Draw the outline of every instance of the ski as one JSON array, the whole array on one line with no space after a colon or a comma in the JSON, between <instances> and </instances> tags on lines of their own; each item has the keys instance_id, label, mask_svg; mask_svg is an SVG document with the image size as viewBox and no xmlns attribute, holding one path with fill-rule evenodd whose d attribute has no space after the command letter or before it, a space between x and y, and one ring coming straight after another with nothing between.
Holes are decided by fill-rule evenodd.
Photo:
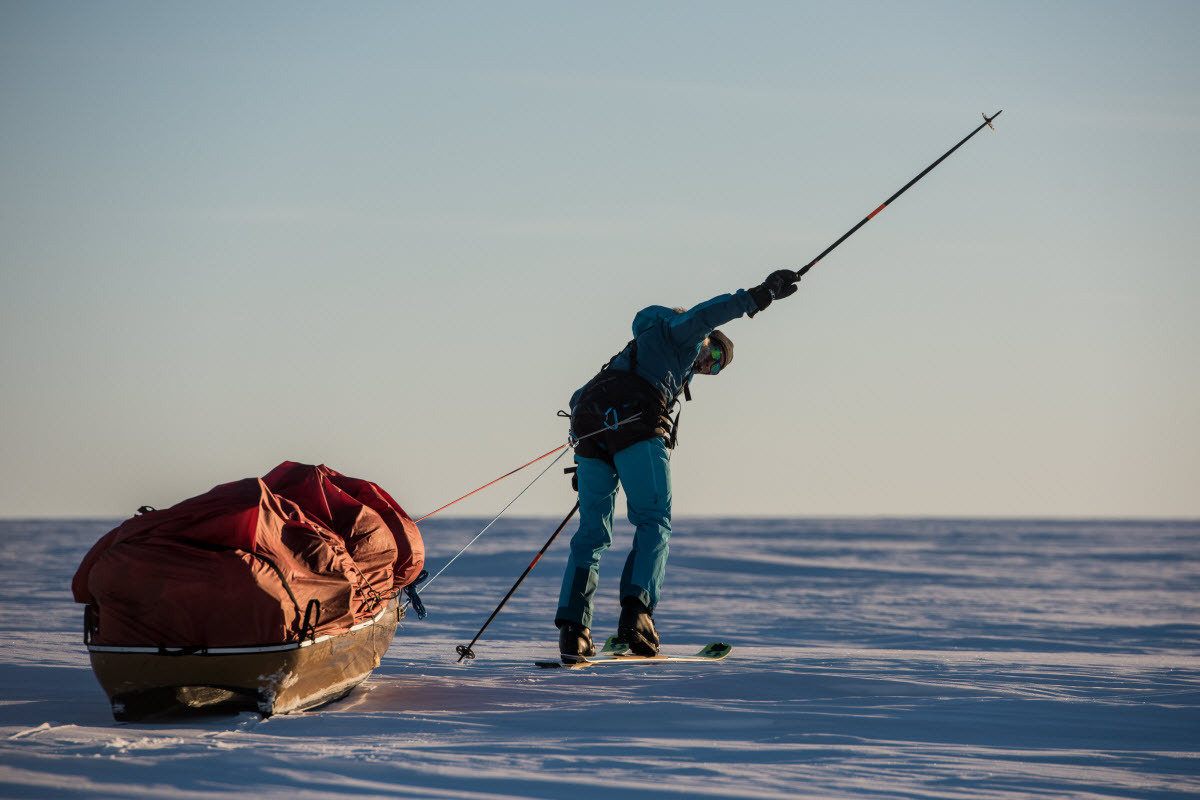
<instances>
[{"instance_id":1,"label":"ski","mask_svg":"<svg viewBox=\"0 0 1200 800\"><path fill-rule=\"evenodd\" d=\"M642 656L630 653L626 644L613 636L607 641L602 649L597 655L589 657L562 655L559 661L535 661L536 665L543 668L580 668L603 664L626 664L656 662L709 662L724 659L731 651L733 646L720 642L710 643L693 655L677 655L661 654L654 656Z\"/></svg>"}]
</instances>

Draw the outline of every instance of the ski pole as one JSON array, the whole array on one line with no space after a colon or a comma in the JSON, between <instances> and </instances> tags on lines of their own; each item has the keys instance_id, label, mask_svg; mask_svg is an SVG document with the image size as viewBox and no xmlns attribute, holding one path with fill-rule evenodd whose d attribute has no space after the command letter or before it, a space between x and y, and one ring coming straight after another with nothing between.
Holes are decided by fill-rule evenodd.
<instances>
[{"instance_id":1,"label":"ski pole","mask_svg":"<svg viewBox=\"0 0 1200 800\"><path fill-rule=\"evenodd\" d=\"M994 129L991 123L1003 110L999 110L990 117L983 113L984 122L953 147L931 164L878 207L796 273L798 278L806 274L811 268L890 204L969 140L985 126Z\"/></svg>"},{"instance_id":2,"label":"ski pole","mask_svg":"<svg viewBox=\"0 0 1200 800\"><path fill-rule=\"evenodd\" d=\"M469 644L457 646L456 651L459 655L459 664L465 659L474 659L475 655L471 648L476 643L493 620L516 591L519 586L549 548L559 534L563 530L579 508L578 499L574 506L525 570Z\"/></svg>"}]
</instances>

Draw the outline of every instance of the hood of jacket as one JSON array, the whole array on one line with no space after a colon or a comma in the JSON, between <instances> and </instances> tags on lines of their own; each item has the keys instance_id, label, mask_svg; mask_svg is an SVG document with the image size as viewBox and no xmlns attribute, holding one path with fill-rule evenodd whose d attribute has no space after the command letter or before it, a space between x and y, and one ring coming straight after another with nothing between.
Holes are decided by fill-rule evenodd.
<instances>
[{"instance_id":1,"label":"hood of jacket","mask_svg":"<svg viewBox=\"0 0 1200 800\"><path fill-rule=\"evenodd\" d=\"M673 309L668 307L655 305L644 308L635 315L632 327L635 338L651 328L657 323L663 319L675 316L677 312Z\"/></svg>"}]
</instances>

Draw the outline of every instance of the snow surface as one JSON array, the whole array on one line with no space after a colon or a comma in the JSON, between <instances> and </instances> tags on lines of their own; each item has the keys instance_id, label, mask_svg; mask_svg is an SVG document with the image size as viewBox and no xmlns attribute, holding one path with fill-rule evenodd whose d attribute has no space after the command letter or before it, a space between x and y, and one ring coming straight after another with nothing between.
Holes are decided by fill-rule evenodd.
<instances>
[{"instance_id":1,"label":"snow surface","mask_svg":"<svg viewBox=\"0 0 1200 800\"><path fill-rule=\"evenodd\" d=\"M81 643L81 608L71 602L68 582L85 550L116 521L0 521L0 798L207 798L236 793L259 797L552 798L622 797L1025 798L1195 798L1200 785L1200 522L905 520L678 520L666 596L655 618L670 651L691 651L714 639L736 645L730 658L714 664L625 665L581 670L540 670L531 663L556 651L552 619L568 529L475 648L477 661L459 665L453 648L471 638L556 525L556 520L502 520L424 594L431 616L406 619L380 669L349 698L313 712L264 719L250 713L125 724L114 723ZM434 570L481 528L473 520L432 521L422 524ZM630 532L623 526L602 578L597 637L616 625L615 585Z\"/></svg>"}]
</instances>

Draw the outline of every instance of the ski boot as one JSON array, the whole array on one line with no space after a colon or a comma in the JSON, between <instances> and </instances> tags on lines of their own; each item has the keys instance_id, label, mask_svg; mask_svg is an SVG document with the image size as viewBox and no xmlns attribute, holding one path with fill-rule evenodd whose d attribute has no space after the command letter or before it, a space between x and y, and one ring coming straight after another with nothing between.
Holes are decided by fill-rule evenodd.
<instances>
[{"instance_id":1,"label":"ski boot","mask_svg":"<svg viewBox=\"0 0 1200 800\"><path fill-rule=\"evenodd\" d=\"M596 651L591 635L590 629L578 623L566 621L557 621L560 630L559 635L559 648L561 656L566 660L577 659L594 656Z\"/></svg>"},{"instance_id":2,"label":"ski boot","mask_svg":"<svg viewBox=\"0 0 1200 800\"><path fill-rule=\"evenodd\" d=\"M659 652L659 639L649 610L638 598L630 596L622 599L622 608L618 625L618 637L628 645L631 653L642 656L656 656Z\"/></svg>"}]
</instances>

